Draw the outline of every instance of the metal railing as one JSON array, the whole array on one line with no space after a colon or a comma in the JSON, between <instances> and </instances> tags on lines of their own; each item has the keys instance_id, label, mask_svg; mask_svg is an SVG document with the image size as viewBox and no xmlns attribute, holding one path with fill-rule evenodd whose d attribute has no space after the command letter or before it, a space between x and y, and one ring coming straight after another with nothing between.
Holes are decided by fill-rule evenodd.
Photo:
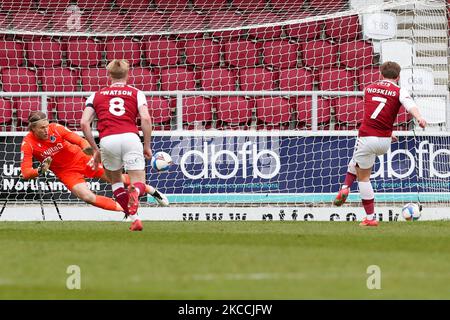
<instances>
[{"instance_id":1,"label":"metal railing","mask_svg":"<svg viewBox=\"0 0 450 320\"><path fill-rule=\"evenodd\" d=\"M333 97L344 97L363 96L363 91L143 91L146 96L153 96L176 97L176 130L171 130L179 132L183 130L183 97L188 96L205 96L209 97L218 96L222 97L227 96L260 97L270 97L274 96L281 97L311 97L311 128L313 132L318 131L318 97L332 98ZM5 97L13 98L14 97L41 97L41 109L44 113L48 111L48 98L55 97L89 97L94 92L28 92L24 93L16 92L0 92L0 98ZM445 130L450 131L450 117L449 92L445 92L423 91L419 92L415 91L413 97L437 97L444 98L446 103L446 117L441 123L445 125Z\"/></svg>"}]
</instances>

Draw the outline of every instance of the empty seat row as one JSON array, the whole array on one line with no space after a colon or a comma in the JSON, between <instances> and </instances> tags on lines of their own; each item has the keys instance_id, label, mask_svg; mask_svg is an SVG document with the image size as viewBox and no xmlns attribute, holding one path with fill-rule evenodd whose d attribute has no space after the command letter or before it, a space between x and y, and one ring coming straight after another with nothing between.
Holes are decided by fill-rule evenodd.
<instances>
[{"instance_id":1,"label":"empty seat row","mask_svg":"<svg viewBox=\"0 0 450 320\"><path fill-rule=\"evenodd\" d=\"M251 68L235 69L218 68L204 69L198 72L193 71L185 67L177 67L152 70L148 68L137 67L131 69L128 82L142 91L177 91L184 90L193 91L197 90L214 91L256 91L269 90L296 91L315 90L315 83L318 90L339 91L347 91L362 90L368 84L378 80L380 76L378 67L361 69L357 72L336 68L322 69L316 74L304 68L295 68L273 71L261 67ZM3 92L29 92L44 91L48 92L61 91L69 92L74 91L96 91L108 85L108 77L106 68L93 68L78 70L66 68L43 68L36 71L25 68L4 68L1 72L0 76ZM39 81L43 90L39 90Z\"/></svg>"},{"instance_id":2,"label":"empty seat row","mask_svg":"<svg viewBox=\"0 0 450 320\"><path fill-rule=\"evenodd\" d=\"M88 39L83 40L74 40L63 43L47 40L33 41L24 43L13 41L0 41L0 67L8 67L23 66L25 52L29 66L44 67L59 66L63 64L63 56L66 57L67 65L75 67L94 67L102 64L102 52L106 50L106 60L110 61L116 58L123 58L128 60L132 66L141 64L141 55L145 55L146 63L152 66L173 66L181 63L185 59L184 63L203 68L225 64L231 67L249 67L263 64L270 67L283 69L297 66L300 60L304 66L312 68L321 68L339 65L348 68L363 68L373 63L373 49L371 44L365 41L354 41L335 44L325 40L319 40L300 43L292 43L286 40L276 40L261 42L243 41L228 41L221 44L208 39L180 41L175 41L167 39L151 40L144 43L136 42L129 39L113 40L104 44Z\"/></svg>"},{"instance_id":3,"label":"empty seat row","mask_svg":"<svg viewBox=\"0 0 450 320\"><path fill-rule=\"evenodd\" d=\"M310 128L312 123L311 109L312 101L310 97L285 98L281 97L262 97L249 99L242 97L215 97L211 98L196 96L196 97L183 97L183 116L184 129L212 128L215 117L215 129L249 129L252 122L253 112L255 112L257 129L289 129L292 121L296 121L296 128L301 129ZM333 108L335 116L335 129L344 130L354 130L359 126L363 118L363 99L358 97L341 97L329 99L318 98L318 123L321 128L328 130L330 123ZM41 98L32 98L14 98L10 101L0 98L0 128L12 123L13 109L16 109L18 127L26 128L29 112L41 109ZM48 117L79 131L79 125L85 102L85 98L79 97L61 97L53 100L49 103L50 116L54 110L57 118ZM148 97L147 99L150 113L156 130L171 130L171 119L174 118L174 102L163 97ZM396 120L397 125L404 127L411 119L403 108Z\"/></svg>"},{"instance_id":4,"label":"empty seat row","mask_svg":"<svg viewBox=\"0 0 450 320\"><path fill-rule=\"evenodd\" d=\"M33 11L21 11L7 15L0 14L0 23L17 31L20 36L20 30L44 31L49 30L56 32L93 32L128 33L132 35L143 33L160 32L185 32L178 35L181 38L196 38L203 37L203 30L210 30L235 27L237 30L215 31L210 33L214 37L223 37L230 38L242 36L248 33L253 38L267 40L280 38L283 33L288 37L302 41L321 38L323 32L325 38L337 41L345 41L357 39L361 37L359 20L357 15L353 15L322 20L288 24L284 26L279 25L273 26L264 26L253 28L240 28L249 25L281 22L287 20L314 17L313 13L306 13L295 11L281 15L268 11L251 13L246 15L239 15L232 12L218 11L207 14L201 14L191 11L179 11L163 14L153 11L134 12L127 15L112 11L100 11L76 13L74 21L74 12L58 11L46 14ZM186 32L188 30L197 30L198 32Z\"/></svg>"},{"instance_id":5,"label":"empty seat row","mask_svg":"<svg viewBox=\"0 0 450 320\"><path fill-rule=\"evenodd\" d=\"M305 4L305 0L241 0L232 0L231 3L226 0L216 0L212 1L204 0L192 0L192 7L197 10L205 10L203 11L226 9L230 8L245 11L252 11L263 10L266 8L270 8L274 10L289 10L301 8ZM86 10L105 10L112 9L113 1L107 0L79 0L75 1L71 0L22 0L20 1L6 0L0 3L0 10L9 11L28 10L34 8L53 10L60 10L65 8L70 5L75 4L81 9ZM162 11L179 10L184 10L189 8L189 0L154 0L157 9ZM141 10L148 9L151 5L152 0L114 0L115 7L128 10ZM309 3L310 8L318 10L336 10L345 6L345 1L339 0L310 0Z\"/></svg>"}]
</instances>

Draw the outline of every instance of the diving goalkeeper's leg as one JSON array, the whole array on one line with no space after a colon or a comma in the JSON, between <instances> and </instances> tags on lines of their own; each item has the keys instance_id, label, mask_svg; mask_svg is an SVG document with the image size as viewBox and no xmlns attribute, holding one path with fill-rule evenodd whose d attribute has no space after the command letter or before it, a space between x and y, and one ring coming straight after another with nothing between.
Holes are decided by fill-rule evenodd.
<instances>
[{"instance_id":1,"label":"diving goalkeeper's leg","mask_svg":"<svg viewBox=\"0 0 450 320\"><path fill-rule=\"evenodd\" d=\"M80 183L75 185L71 189L72 193L78 198L92 205L106 210L113 211L123 211L122 206L118 203L112 199L107 197L97 195L92 192L85 183Z\"/></svg>"},{"instance_id":2,"label":"diving goalkeeper's leg","mask_svg":"<svg viewBox=\"0 0 450 320\"><path fill-rule=\"evenodd\" d=\"M169 206L169 201L167 197L162 193L152 186L146 184L145 187L145 193L150 194L157 201L159 205L166 207ZM130 185L130 179L128 174L123 174L122 177L123 182L126 188Z\"/></svg>"}]
</instances>

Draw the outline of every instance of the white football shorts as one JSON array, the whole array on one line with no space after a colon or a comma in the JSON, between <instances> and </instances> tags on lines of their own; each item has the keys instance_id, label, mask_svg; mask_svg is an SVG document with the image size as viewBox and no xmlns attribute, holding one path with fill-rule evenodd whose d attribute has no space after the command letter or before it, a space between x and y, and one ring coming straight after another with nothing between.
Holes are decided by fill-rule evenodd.
<instances>
[{"instance_id":1,"label":"white football shorts","mask_svg":"<svg viewBox=\"0 0 450 320\"><path fill-rule=\"evenodd\" d=\"M385 154L389 149L391 145L391 137L377 137L371 136L369 137L358 137L355 146L353 157L352 159L357 163L360 168L364 169L368 169L372 167L375 163L376 157Z\"/></svg>"},{"instance_id":2,"label":"white football shorts","mask_svg":"<svg viewBox=\"0 0 450 320\"><path fill-rule=\"evenodd\" d=\"M105 137L100 140L100 147L102 162L105 169L112 171L120 170L123 166L126 170L145 170L145 159L143 153L143 145L138 135L134 133L121 133L123 134L110 135Z\"/></svg>"}]
</instances>

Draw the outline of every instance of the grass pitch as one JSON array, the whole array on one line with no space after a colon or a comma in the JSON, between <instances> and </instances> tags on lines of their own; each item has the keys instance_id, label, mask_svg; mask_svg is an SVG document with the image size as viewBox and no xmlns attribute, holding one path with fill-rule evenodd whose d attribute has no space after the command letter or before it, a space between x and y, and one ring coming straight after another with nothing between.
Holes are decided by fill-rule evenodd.
<instances>
[{"instance_id":1,"label":"grass pitch","mask_svg":"<svg viewBox=\"0 0 450 320\"><path fill-rule=\"evenodd\" d=\"M0 222L0 299L450 299L450 222L382 222L379 228L361 228L354 222L144 222L144 232L128 232L129 223L88 222ZM78 265L81 271L81 290L69 290L66 286L69 265ZM371 274L366 272L370 265L379 266L381 274L381 289L368 290L367 281Z\"/></svg>"}]
</instances>

